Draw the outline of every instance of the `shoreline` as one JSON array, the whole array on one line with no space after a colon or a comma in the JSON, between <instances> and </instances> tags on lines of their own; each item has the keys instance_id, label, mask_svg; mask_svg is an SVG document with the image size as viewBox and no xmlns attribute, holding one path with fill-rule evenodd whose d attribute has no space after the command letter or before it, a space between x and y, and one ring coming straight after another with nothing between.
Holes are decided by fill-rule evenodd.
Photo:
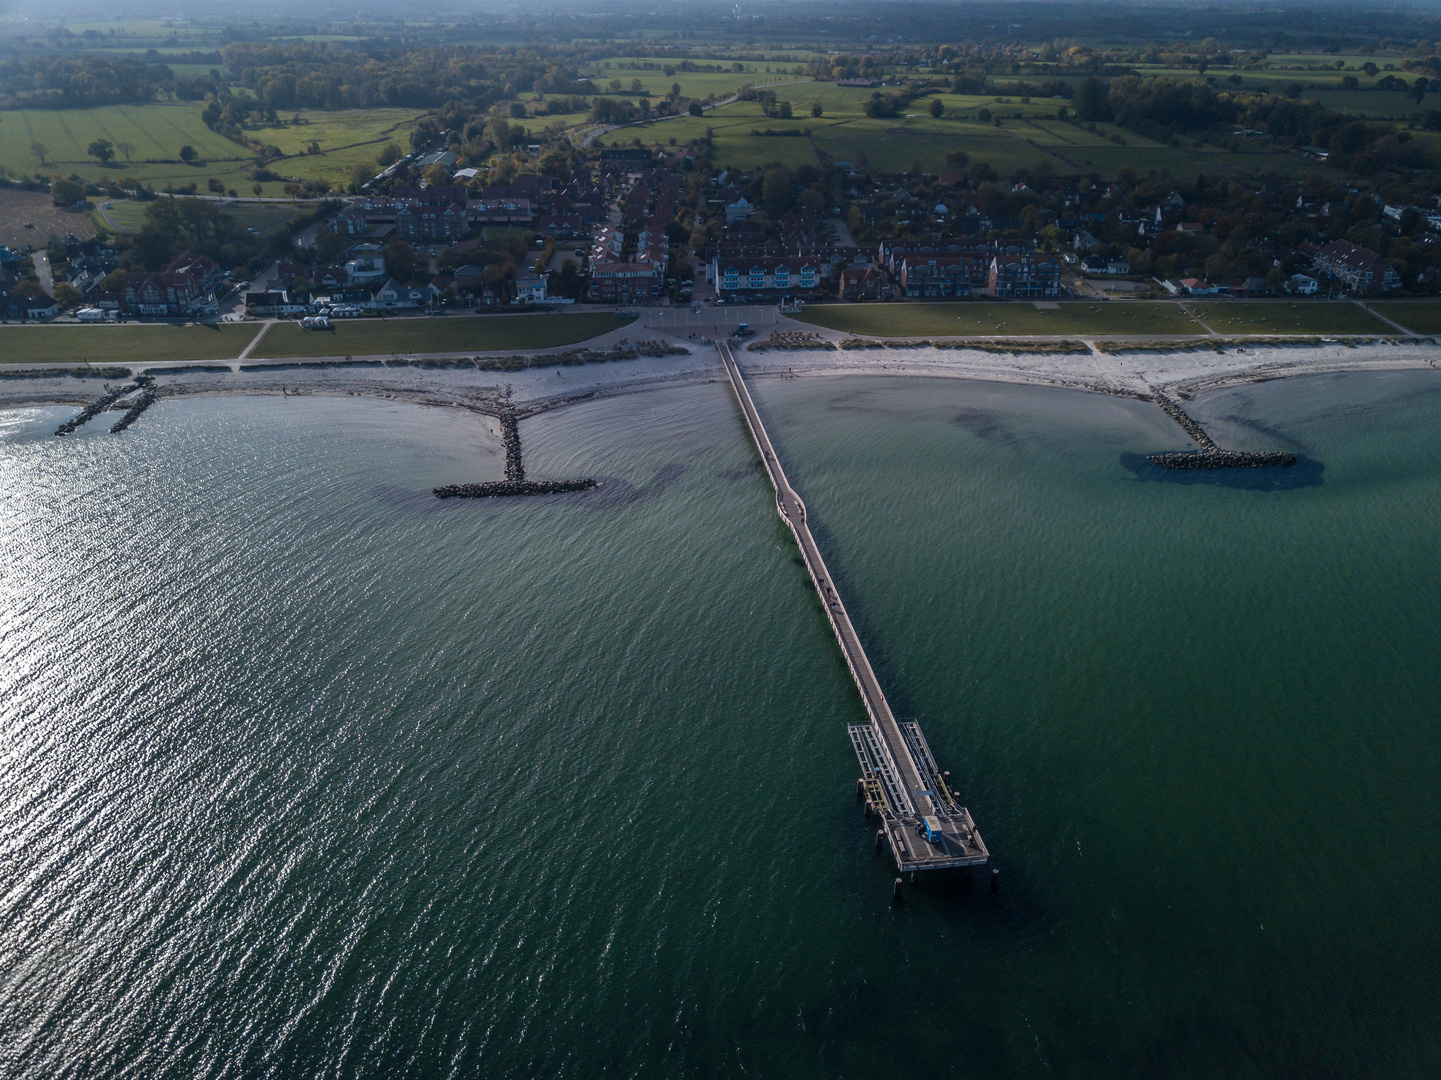
<instances>
[{"instance_id":1,"label":"shoreline","mask_svg":"<svg viewBox=\"0 0 1441 1080\"><path fill-rule=\"evenodd\" d=\"M1205 392L1262 381L1361 370L1437 370L1441 346L1426 341L1350 344L1338 341L1320 345L1248 345L1243 349L1122 353L1008 352L900 344L861 350L768 349L737 355L748 376L761 379L866 376L950 378L1037 385L1152 401L1159 390L1185 401ZM688 350L674 355L568 364L544 364L550 349L529 354L543 365L506 371L469 366L421 366L428 360L454 364L456 356L356 357L349 362L299 358L246 365L246 370L218 363L205 370L175 362L173 379L163 365L120 365L158 377L155 386L160 398L224 395L357 396L460 409L491 417L499 417L509 390L519 419L599 398L724 380L725 374L716 348L652 331L663 343ZM90 404L101 395L101 378L42 375L38 367L34 379L12 371L0 380L0 409ZM611 334L578 347L614 346ZM475 357L479 362L518 355L511 353Z\"/></svg>"}]
</instances>

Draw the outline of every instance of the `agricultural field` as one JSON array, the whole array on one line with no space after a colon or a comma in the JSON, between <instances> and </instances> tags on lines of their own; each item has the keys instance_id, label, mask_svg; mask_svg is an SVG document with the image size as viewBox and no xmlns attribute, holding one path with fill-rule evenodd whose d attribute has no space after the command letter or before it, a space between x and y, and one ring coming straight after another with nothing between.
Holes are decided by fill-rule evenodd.
<instances>
[{"instance_id":1,"label":"agricultural field","mask_svg":"<svg viewBox=\"0 0 1441 1080\"><path fill-rule=\"evenodd\" d=\"M1356 303L1299 300L1251 301L1223 300L1193 303L1188 306L1218 334L1347 334L1390 333L1395 331Z\"/></svg>"},{"instance_id":2,"label":"agricultural field","mask_svg":"<svg viewBox=\"0 0 1441 1080\"><path fill-rule=\"evenodd\" d=\"M199 103L151 103L69 110L0 110L0 165L12 174L49 173L77 174L88 181L134 177L155 187L196 185L204 193L211 177L245 197L254 193L251 173L258 161L248 150L208 129L201 120ZM254 129L247 133L261 142L279 147L288 157L269 163L270 170L281 176L347 183L356 164L372 162L385 143L393 139L408 150L408 132L422 111L389 108L339 111L302 110L285 114L286 121L299 117L301 123ZM86 147L99 138L109 139L117 148L116 158L106 167L89 157ZM276 197L283 195L284 181L262 183L262 196ZM179 156L183 145L194 146L199 156L193 164L184 164ZM32 146L38 142L46 148L44 164ZM319 145L319 154L307 153L312 141Z\"/></svg>"},{"instance_id":3,"label":"agricultural field","mask_svg":"<svg viewBox=\"0 0 1441 1080\"><path fill-rule=\"evenodd\" d=\"M1441 301L1389 301L1369 304L1377 313L1400 324L1417 333L1426 334L1441 334Z\"/></svg>"},{"instance_id":4,"label":"agricultural field","mask_svg":"<svg viewBox=\"0 0 1441 1080\"><path fill-rule=\"evenodd\" d=\"M671 77L665 74L665 65L677 65L678 60L652 57L610 57L586 68L582 71L603 92L610 80L619 79L626 91L637 78L652 98L662 97L669 92L673 84L679 83L682 97L703 99L709 97L723 98L734 93L746 85L766 86L772 83L807 79L774 66L770 74L764 71L765 66L747 62L745 72L687 72L678 70ZM696 59L701 64L727 64L724 59ZM631 64L652 64L657 66L650 70L636 70ZM776 91L784 97L784 88L778 86Z\"/></svg>"},{"instance_id":5,"label":"agricultural field","mask_svg":"<svg viewBox=\"0 0 1441 1080\"><path fill-rule=\"evenodd\" d=\"M409 151L409 132L423 114L423 110L376 108L326 111L314 110L286 111L281 116L287 121L297 118L302 122L248 129L246 134L266 144L277 146L287 157L270 165L271 170L283 176L296 176L302 179L323 179L342 186L348 183L355 165L372 163L385 144L392 141ZM313 141L320 147L318 155L306 152Z\"/></svg>"},{"instance_id":6,"label":"agricultural field","mask_svg":"<svg viewBox=\"0 0 1441 1080\"><path fill-rule=\"evenodd\" d=\"M1202 334L1206 332L1174 302L1123 301L1096 303L1069 301L1048 308L1025 302L973 302L847 305L821 305L808 307L800 317L805 322L856 334L880 337L926 337L1089 334L1114 335Z\"/></svg>"},{"instance_id":7,"label":"agricultural field","mask_svg":"<svg viewBox=\"0 0 1441 1080\"><path fill-rule=\"evenodd\" d=\"M275 324L251 354L258 358L385 355L390 353L477 352L517 349L541 349L578 343L628 325L631 320L617 318L612 313L587 313L575 314L529 314L494 316L451 316L432 318L371 319L335 322L333 331L306 331L291 321Z\"/></svg>"},{"instance_id":8,"label":"agricultural field","mask_svg":"<svg viewBox=\"0 0 1441 1080\"><path fill-rule=\"evenodd\" d=\"M260 330L257 324L231 324L178 326L158 324L22 326L0 325L0 358L9 363L140 363L173 360L205 360L233 358L238 355Z\"/></svg>"},{"instance_id":9,"label":"agricultural field","mask_svg":"<svg viewBox=\"0 0 1441 1080\"><path fill-rule=\"evenodd\" d=\"M48 192L28 192L15 189L0 189L0 245L18 249L26 246L43 247L51 236L59 238L72 233L83 240L95 234L95 226L91 215L81 210L56 208Z\"/></svg>"},{"instance_id":10,"label":"agricultural field","mask_svg":"<svg viewBox=\"0 0 1441 1080\"><path fill-rule=\"evenodd\" d=\"M924 96L911 103L899 117L867 118L862 110L873 90L810 82L776 89L781 99L792 102L792 120L769 119L755 102L740 101L708 111L703 118L685 117L622 129L608 136L612 142L637 137L650 147L683 144L712 131L716 164L748 170L776 162L792 167L818 163L817 151L864 168L889 172L910 171L917 161L925 172L938 173L947 167L946 154L953 149L964 150L972 162L991 164L1003 177L1047 161L1060 174L1096 170L1109 174L1127 166L1140 172L1167 171L1184 176L1198 170L1241 178L1264 166L1286 175L1341 174L1290 152L1261 143L1245 143L1238 152L1211 145L1171 147L1112 124L1083 125L1054 118L1063 101L1047 98L1025 102L1013 98L942 93ZM932 100L940 100L944 114L936 119L928 113ZM987 108L1000 123L981 123L977 113ZM812 103L820 102L824 114L816 119L809 114ZM765 131L797 131L793 136L752 134Z\"/></svg>"},{"instance_id":11,"label":"agricultural field","mask_svg":"<svg viewBox=\"0 0 1441 1080\"><path fill-rule=\"evenodd\" d=\"M218 162L253 159L245 149L207 129L200 118L200 105L152 103L63 110L37 109L0 111L0 164L14 174L29 174L38 169L47 173L77 173L87 180L126 176L149 179L158 171L175 177L175 182L205 178L204 166L182 166L178 156L182 145L192 145L203 161ZM116 147L115 161L103 168L85 149L92 141L104 138ZM45 148L44 162L34 148L36 142Z\"/></svg>"}]
</instances>

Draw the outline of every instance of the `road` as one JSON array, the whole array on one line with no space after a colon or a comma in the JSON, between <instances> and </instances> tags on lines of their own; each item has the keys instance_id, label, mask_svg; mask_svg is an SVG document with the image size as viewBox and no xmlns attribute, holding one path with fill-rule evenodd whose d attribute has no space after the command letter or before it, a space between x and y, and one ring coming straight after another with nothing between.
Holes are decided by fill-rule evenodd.
<instances>
[{"instance_id":1,"label":"road","mask_svg":"<svg viewBox=\"0 0 1441 1080\"><path fill-rule=\"evenodd\" d=\"M48 296L54 297L54 288L53 275L48 254L45 250L40 249L33 252L32 259L34 264L39 285Z\"/></svg>"}]
</instances>

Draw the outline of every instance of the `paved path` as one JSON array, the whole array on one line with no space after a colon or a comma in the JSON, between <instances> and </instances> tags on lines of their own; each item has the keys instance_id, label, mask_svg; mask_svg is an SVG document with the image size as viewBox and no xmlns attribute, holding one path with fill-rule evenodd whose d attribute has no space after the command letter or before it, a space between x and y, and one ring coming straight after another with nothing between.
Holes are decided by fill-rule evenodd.
<instances>
[{"instance_id":1,"label":"paved path","mask_svg":"<svg viewBox=\"0 0 1441 1080\"><path fill-rule=\"evenodd\" d=\"M259 331L251 340L240 354L236 358L237 361L243 361L249 357L252 351L256 346L266 335L270 329L276 322L276 320L268 320L260 327Z\"/></svg>"},{"instance_id":2,"label":"paved path","mask_svg":"<svg viewBox=\"0 0 1441 1080\"><path fill-rule=\"evenodd\" d=\"M1386 317L1364 302L1359 300L1353 302L1364 311L1391 326L1404 335L1413 337L1418 335L1413 331L1389 318Z\"/></svg>"},{"instance_id":3,"label":"paved path","mask_svg":"<svg viewBox=\"0 0 1441 1080\"><path fill-rule=\"evenodd\" d=\"M53 298L54 292L53 274L48 255L44 249L38 249L32 253L32 259L36 272L37 281L46 295Z\"/></svg>"}]
</instances>

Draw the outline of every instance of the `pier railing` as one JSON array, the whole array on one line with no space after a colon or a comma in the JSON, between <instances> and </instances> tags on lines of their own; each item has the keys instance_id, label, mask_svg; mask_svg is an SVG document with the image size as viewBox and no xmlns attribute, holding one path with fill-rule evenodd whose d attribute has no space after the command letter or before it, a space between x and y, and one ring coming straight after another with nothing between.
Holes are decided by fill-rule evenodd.
<instances>
[{"instance_id":1,"label":"pier railing","mask_svg":"<svg viewBox=\"0 0 1441 1080\"><path fill-rule=\"evenodd\" d=\"M910 870L983 865L990 857L969 812L954 799L943 772L937 767L918 725L909 721L904 731L894 716L810 530L804 504L789 483L727 342L718 342L720 356L775 492L778 512L791 530L871 722L852 726L849 733L863 772L859 786L869 811L879 815L899 869Z\"/></svg>"}]
</instances>

